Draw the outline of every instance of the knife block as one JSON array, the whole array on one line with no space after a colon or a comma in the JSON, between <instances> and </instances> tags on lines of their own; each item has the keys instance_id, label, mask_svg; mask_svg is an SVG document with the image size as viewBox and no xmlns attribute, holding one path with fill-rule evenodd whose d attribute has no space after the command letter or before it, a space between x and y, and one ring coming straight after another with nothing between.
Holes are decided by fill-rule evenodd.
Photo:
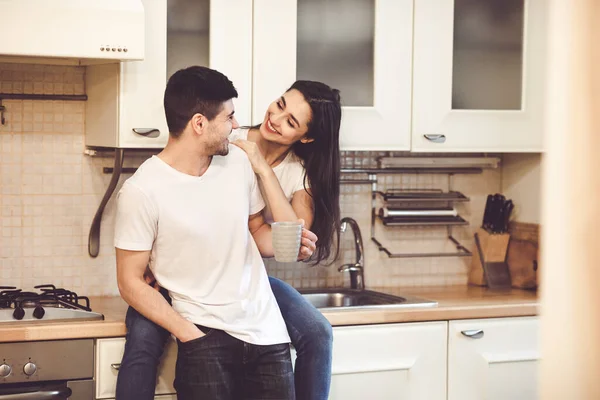
<instances>
[{"instance_id":1,"label":"knife block","mask_svg":"<svg viewBox=\"0 0 600 400\"><path fill-rule=\"evenodd\" d=\"M485 230L480 228L477 232L483 256L484 262L488 263L497 262L506 262L508 247L510 239L510 234L506 233L496 234L492 234ZM487 286L487 282L485 276L483 266L480 259L478 250L474 242L468 278L468 283L472 285L481 286Z\"/></svg>"}]
</instances>

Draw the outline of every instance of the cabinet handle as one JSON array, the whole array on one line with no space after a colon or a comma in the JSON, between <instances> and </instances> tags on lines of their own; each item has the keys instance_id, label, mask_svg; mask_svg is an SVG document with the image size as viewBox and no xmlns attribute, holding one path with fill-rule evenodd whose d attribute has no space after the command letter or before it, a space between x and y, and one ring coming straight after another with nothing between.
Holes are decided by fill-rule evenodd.
<instances>
[{"instance_id":1,"label":"cabinet handle","mask_svg":"<svg viewBox=\"0 0 600 400\"><path fill-rule=\"evenodd\" d=\"M137 134L143 136L152 138L156 138L160 136L160 130L156 128L135 128L131 129Z\"/></svg>"},{"instance_id":2,"label":"cabinet handle","mask_svg":"<svg viewBox=\"0 0 600 400\"><path fill-rule=\"evenodd\" d=\"M120 369L121 363L113 363L112 365L111 363L111 368L117 371Z\"/></svg>"},{"instance_id":3,"label":"cabinet handle","mask_svg":"<svg viewBox=\"0 0 600 400\"><path fill-rule=\"evenodd\" d=\"M446 139L445 135L441 134L424 134L423 136L428 140L435 143L445 143Z\"/></svg>"},{"instance_id":4,"label":"cabinet handle","mask_svg":"<svg viewBox=\"0 0 600 400\"><path fill-rule=\"evenodd\" d=\"M484 331L480 329L478 330L467 330L461 331L462 335L474 339L478 339L483 337L484 335Z\"/></svg>"}]
</instances>

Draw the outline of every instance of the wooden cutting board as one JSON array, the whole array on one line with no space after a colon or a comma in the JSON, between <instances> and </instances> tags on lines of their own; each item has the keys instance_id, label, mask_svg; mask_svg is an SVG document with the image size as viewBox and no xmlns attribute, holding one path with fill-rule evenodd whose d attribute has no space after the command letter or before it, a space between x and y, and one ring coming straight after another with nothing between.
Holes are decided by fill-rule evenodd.
<instances>
[{"instance_id":1,"label":"wooden cutting board","mask_svg":"<svg viewBox=\"0 0 600 400\"><path fill-rule=\"evenodd\" d=\"M515 222L509 223L509 230L511 237L508 249L507 260L512 279L512 286L516 288L527 289L536 289L539 284L539 225L535 224Z\"/></svg>"}]
</instances>

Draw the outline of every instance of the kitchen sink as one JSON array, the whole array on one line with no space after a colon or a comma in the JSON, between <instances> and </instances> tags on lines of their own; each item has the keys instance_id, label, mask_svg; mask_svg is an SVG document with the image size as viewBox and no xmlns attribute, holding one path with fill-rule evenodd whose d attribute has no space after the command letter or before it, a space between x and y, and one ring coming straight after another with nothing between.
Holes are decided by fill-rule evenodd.
<instances>
[{"instance_id":1,"label":"kitchen sink","mask_svg":"<svg viewBox=\"0 0 600 400\"><path fill-rule=\"evenodd\" d=\"M322 310L363 309L396 308L427 307L432 307L437 306L437 302L412 296L396 296L369 290L364 290L337 288L333 289L300 289L302 296L318 309Z\"/></svg>"}]
</instances>

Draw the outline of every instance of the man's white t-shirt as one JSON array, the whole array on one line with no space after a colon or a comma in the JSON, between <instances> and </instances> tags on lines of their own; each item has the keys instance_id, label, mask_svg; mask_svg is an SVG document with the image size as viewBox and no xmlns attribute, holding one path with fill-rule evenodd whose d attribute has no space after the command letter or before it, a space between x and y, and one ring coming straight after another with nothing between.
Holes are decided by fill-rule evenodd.
<instances>
[{"instance_id":1,"label":"man's white t-shirt","mask_svg":"<svg viewBox=\"0 0 600 400\"><path fill-rule=\"evenodd\" d=\"M282 162L273 168L273 170L287 199L291 202L294 193L300 190L305 190L305 169L300 160L291 150ZM248 140L248 129L237 129L232 131L229 137L230 143L237 139ZM272 214L267 204L264 213L264 218L268 223L272 223L273 219ZM306 182L306 188L310 188L307 180Z\"/></svg>"},{"instance_id":2,"label":"man's white t-shirt","mask_svg":"<svg viewBox=\"0 0 600 400\"><path fill-rule=\"evenodd\" d=\"M236 338L252 344L266 345L290 342L286 326L271 289L261 255L248 229L248 217L264 208L256 178L246 154L240 149L230 144L229 156L214 156L203 176L197 177L179 172L156 156L145 161L131 178L126 181L119 193L115 231L115 246L121 249L137 251L151 250L150 267L159 285L168 290L175 310L193 323L225 331Z\"/></svg>"}]
</instances>

